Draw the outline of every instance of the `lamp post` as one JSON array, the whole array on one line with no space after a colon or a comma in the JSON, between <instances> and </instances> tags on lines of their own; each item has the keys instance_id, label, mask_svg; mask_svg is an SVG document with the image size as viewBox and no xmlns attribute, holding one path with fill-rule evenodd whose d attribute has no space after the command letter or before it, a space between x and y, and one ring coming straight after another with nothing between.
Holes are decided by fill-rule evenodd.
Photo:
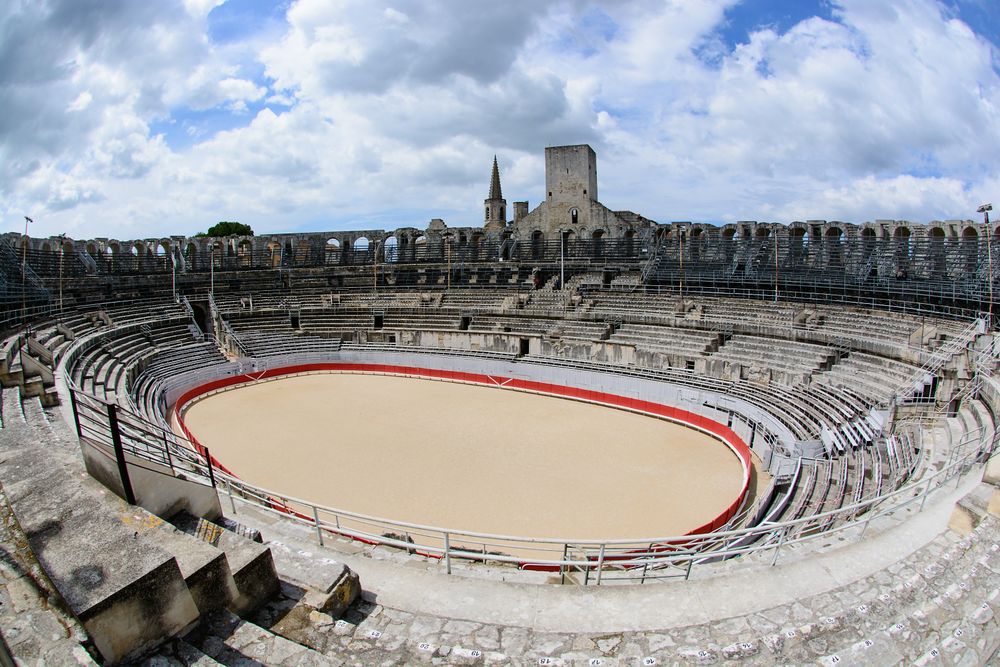
<instances>
[{"instance_id":1,"label":"lamp post","mask_svg":"<svg viewBox=\"0 0 1000 667\"><path fill-rule=\"evenodd\" d=\"M451 276L451 243L452 237L450 233L444 235L445 248L447 263L447 269L446 290L450 290Z\"/></svg>"},{"instance_id":2,"label":"lamp post","mask_svg":"<svg viewBox=\"0 0 1000 667\"><path fill-rule=\"evenodd\" d=\"M209 244L210 268L210 296L213 301L214 299L214 271L215 257L216 241L212 240Z\"/></svg>"},{"instance_id":3,"label":"lamp post","mask_svg":"<svg viewBox=\"0 0 1000 667\"><path fill-rule=\"evenodd\" d=\"M986 232L988 268L988 279L989 283L988 290L988 296L989 300L988 309L988 315L989 319L988 326L992 330L993 288L993 268L991 250L991 240L992 232L990 228L989 217L988 213L992 210L992 206L989 202L978 207L977 212L984 213L984 223L986 228Z\"/></svg>"},{"instance_id":4,"label":"lamp post","mask_svg":"<svg viewBox=\"0 0 1000 667\"><path fill-rule=\"evenodd\" d=\"M566 230L559 228L560 248L560 291L564 291L565 279L564 270L565 252Z\"/></svg>"},{"instance_id":5,"label":"lamp post","mask_svg":"<svg viewBox=\"0 0 1000 667\"><path fill-rule=\"evenodd\" d=\"M60 249L59 274L59 319L62 320L63 308L63 273L65 249L64 245L66 238L66 234L62 233L55 238L59 239Z\"/></svg>"},{"instance_id":6,"label":"lamp post","mask_svg":"<svg viewBox=\"0 0 1000 667\"><path fill-rule=\"evenodd\" d=\"M26 305L26 259L28 236L28 224L34 221L29 216L24 216L25 222L25 230L22 239L22 278L21 282L22 304L22 316L24 320L25 329L27 332L27 321L28 321Z\"/></svg>"}]
</instances>

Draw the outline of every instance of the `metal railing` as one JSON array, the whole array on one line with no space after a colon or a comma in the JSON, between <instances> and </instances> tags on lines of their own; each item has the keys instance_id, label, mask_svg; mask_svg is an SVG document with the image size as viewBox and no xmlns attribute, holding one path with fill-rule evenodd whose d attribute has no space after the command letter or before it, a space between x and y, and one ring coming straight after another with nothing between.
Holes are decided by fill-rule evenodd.
<instances>
[{"instance_id":1,"label":"metal railing","mask_svg":"<svg viewBox=\"0 0 1000 667\"><path fill-rule=\"evenodd\" d=\"M870 524L918 504L921 509L929 494L975 466L982 465L996 450L998 429L980 428L966 433L960 442L952 444L952 458L939 470L873 498L796 519L698 535L655 536L613 540L580 539L569 537L536 538L465 531L393 520L325 506L275 490L252 485L218 468L205 448L166 429L148 423L143 417L71 387L78 430L83 441L113 447L117 438L125 453L216 486L235 513L245 503L313 528L318 543L338 537L397 548L442 561L449 574L455 561L477 561L559 573L564 577L583 574L583 583L601 583L606 577L641 582L670 577L689 578L695 568L712 561L738 556L763 555L773 563L796 545L827 539L831 533L863 537Z\"/></svg>"}]
</instances>

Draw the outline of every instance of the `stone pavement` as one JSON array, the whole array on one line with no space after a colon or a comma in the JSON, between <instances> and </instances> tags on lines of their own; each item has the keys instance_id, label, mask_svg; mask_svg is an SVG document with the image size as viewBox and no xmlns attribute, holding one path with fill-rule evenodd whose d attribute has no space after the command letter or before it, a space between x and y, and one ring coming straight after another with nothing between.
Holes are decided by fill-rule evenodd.
<instances>
[{"instance_id":1,"label":"stone pavement","mask_svg":"<svg viewBox=\"0 0 1000 667\"><path fill-rule=\"evenodd\" d=\"M826 552L803 554L775 567L757 563L725 563L728 572L696 581L596 588L503 582L440 574L437 565L410 558L380 560L335 553L361 574L364 596L340 621L319 614L305 622L288 622L288 609L273 605L256 616L256 623L319 651L337 664L360 665L383 664L641 665L696 664L737 661L747 664L987 664L1000 641L1000 522L988 517L966 539L944 529L954 501L976 483L973 478L928 506L926 511L888 529L870 534L865 540ZM310 530L239 507L238 519L264 529L265 538L279 541L276 559L284 548L298 548L322 559L326 550L309 543Z\"/></svg>"}]
</instances>

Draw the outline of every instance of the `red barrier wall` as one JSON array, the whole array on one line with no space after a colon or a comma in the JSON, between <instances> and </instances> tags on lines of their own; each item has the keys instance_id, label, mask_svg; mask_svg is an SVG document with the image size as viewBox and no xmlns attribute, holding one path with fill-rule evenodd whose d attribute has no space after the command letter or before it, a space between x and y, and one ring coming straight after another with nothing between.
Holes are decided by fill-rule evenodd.
<instances>
[{"instance_id":1,"label":"red barrier wall","mask_svg":"<svg viewBox=\"0 0 1000 667\"><path fill-rule=\"evenodd\" d=\"M189 431L183 420L184 406L199 396L223 388L296 373L317 371L336 372L359 372L411 376L492 386L505 389L525 391L589 402L651 415L691 427L716 438L728 446L741 461L743 468L743 480L740 492L730 505L713 520L687 533L693 535L711 532L721 527L736 514L748 490L752 465L750 449L730 428L701 415L671 406L597 391L533 381L481 374L385 364L324 362L270 369L257 373L223 378L194 387L181 395L174 406L174 413L185 435L204 456L206 450ZM218 468L232 474L213 457L212 462Z\"/></svg>"}]
</instances>

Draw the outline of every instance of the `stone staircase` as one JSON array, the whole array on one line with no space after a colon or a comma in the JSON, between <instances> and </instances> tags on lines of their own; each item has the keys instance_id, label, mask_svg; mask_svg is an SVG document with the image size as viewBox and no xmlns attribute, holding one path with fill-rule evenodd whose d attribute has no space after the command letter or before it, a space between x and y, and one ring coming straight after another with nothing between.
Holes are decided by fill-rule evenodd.
<instances>
[{"instance_id":1,"label":"stone staircase","mask_svg":"<svg viewBox=\"0 0 1000 667\"><path fill-rule=\"evenodd\" d=\"M37 599L38 629L19 622L32 606L18 603L16 620L0 626L17 658L42 658L48 651L63 653L46 664L63 664L71 657L82 665L95 659L115 663L144 655L168 638L212 636L220 621L252 612L268 601L283 598L270 548L210 522L190 516L175 516L176 526L120 499L84 472L75 436L60 419L50 419L36 398L22 401L17 388L4 389L0 413L0 515L8 559L0 558L0 571L6 565L14 572L6 586L21 600ZM358 593L357 576L342 566L326 566L327 580L316 574L306 583L281 584L311 611L342 612ZM195 644L178 639L159 651L152 664L212 664L194 653ZM289 639L265 639L278 656L297 654ZM263 637L267 630L248 628L233 636L241 643L248 633ZM261 664L328 664L322 661L292 662L265 662ZM0 620L8 609L0 598ZM204 635L191 635L192 628Z\"/></svg>"}]
</instances>

